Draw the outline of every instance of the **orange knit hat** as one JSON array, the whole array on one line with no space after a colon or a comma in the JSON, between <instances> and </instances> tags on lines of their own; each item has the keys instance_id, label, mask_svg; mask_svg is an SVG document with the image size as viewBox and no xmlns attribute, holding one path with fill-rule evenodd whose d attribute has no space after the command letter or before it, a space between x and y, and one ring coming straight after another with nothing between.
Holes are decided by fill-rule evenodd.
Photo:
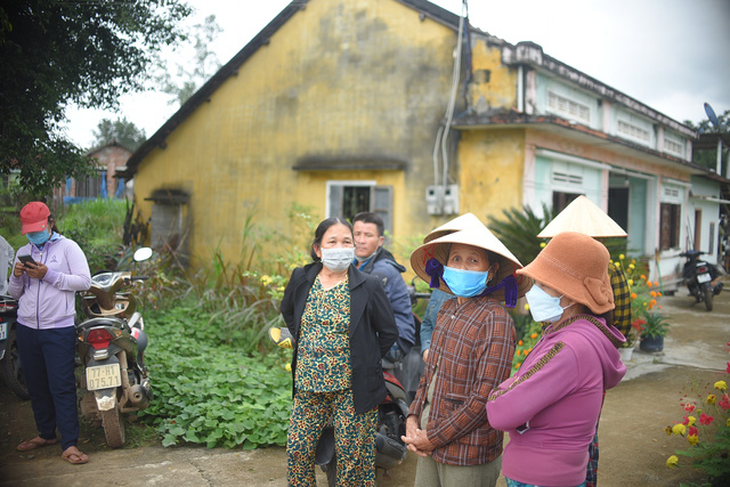
<instances>
[{"instance_id":1,"label":"orange knit hat","mask_svg":"<svg viewBox=\"0 0 730 487\"><path fill-rule=\"evenodd\" d=\"M586 306L595 314L602 314L614 308L614 297L608 273L609 253L605 246L591 237L578 232L562 232L555 236L531 263L516 272L555 289L569 298Z\"/></svg>"}]
</instances>

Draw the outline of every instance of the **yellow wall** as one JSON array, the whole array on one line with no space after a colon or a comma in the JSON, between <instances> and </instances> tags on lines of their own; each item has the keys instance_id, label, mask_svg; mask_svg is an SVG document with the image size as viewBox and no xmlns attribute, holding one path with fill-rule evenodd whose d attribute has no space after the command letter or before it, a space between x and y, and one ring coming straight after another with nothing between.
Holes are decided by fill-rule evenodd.
<instances>
[{"instance_id":1,"label":"yellow wall","mask_svg":"<svg viewBox=\"0 0 730 487\"><path fill-rule=\"evenodd\" d=\"M502 64L500 47L487 44L484 39L479 39L473 42L472 53L472 70L475 77L469 87L469 104L481 110L491 109L512 108L517 108L516 96L517 71Z\"/></svg>"},{"instance_id":2,"label":"yellow wall","mask_svg":"<svg viewBox=\"0 0 730 487\"><path fill-rule=\"evenodd\" d=\"M372 179L379 185L394 186L394 237L429 231L424 198L425 184L430 184L432 144L447 102L455 31L431 20L420 20L418 12L392 0L312 0L286 23L239 70L237 75L228 79L166 139L166 149L156 148L142 162L135 177L135 198L144 216L151 215L151 202L143 200L160 188L181 188L189 192L192 228L190 246L194 262L207 262L212 249L219 246L225 257L234 260L240 255L243 223L251 207L256 207L255 220L277 231L287 232L286 210L295 203L313 207L317 218L324 218L326 180ZM334 171L327 173L292 170L296 162L305 158L336 158L394 159L404 161L404 171Z\"/></svg>"},{"instance_id":3,"label":"yellow wall","mask_svg":"<svg viewBox=\"0 0 730 487\"><path fill-rule=\"evenodd\" d=\"M521 207L523 199L522 183L525 133L522 129L505 130L478 131L464 131L459 144L460 178L460 208L462 213L471 212L487 223L489 216L502 217L502 210L514 207Z\"/></svg>"}]
</instances>

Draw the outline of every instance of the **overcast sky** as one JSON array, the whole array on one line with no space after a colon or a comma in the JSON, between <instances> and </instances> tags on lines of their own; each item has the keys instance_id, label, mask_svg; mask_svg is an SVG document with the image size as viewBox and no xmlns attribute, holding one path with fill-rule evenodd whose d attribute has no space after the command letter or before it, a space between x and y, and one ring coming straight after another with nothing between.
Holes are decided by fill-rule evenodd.
<instances>
[{"instance_id":1,"label":"overcast sky","mask_svg":"<svg viewBox=\"0 0 730 487\"><path fill-rule=\"evenodd\" d=\"M531 41L541 45L545 53L630 96L677 121L691 120L696 123L706 118L703 103L708 101L718 115L730 107L730 0L480 0L468 2L471 24L512 44L522 41ZM199 11L189 24L199 23L211 13L223 30L211 47L223 65L284 8L291 0L187 0ZM93 133L101 119L125 117L151 136L178 108L178 104L170 104L164 95L151 93L124 97L120 113L69 108L68 136L83 147L93 145ZM431 0L454 13L461 13L462 0Z\"/></svg>"}]
</instances>

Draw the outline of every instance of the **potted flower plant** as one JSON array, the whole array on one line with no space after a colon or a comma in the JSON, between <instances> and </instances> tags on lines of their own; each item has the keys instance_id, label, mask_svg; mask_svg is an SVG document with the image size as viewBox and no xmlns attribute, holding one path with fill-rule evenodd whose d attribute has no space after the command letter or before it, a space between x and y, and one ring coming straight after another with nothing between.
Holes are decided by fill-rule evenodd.
<instances>
[{"instance_id":1,"label":"potted flower plant","mask_svg":"<svg viewBox=\"0 0 730 487\"><path fill-rule=\"evenodd\" d=\"M631 360L633 355L637 338L641 335L641 330L645 323L645 320L638 318L632 322L631 327L625 336L626 340L625 342L619 350L621 358L624 362Z\"/></svg>"},{"instance_id":2,"label":"potted flower plant","mask_svg":"<svg viewBox=\"0 0 730 487\"><path fill-rule=\"evenodd\" d=\"M664 344L664 338L668 332L669 324L664 316L656 312L646 311L643 315L643 319L644 323L641 327L640 342L640 349L644 351L655 352L662 351Z\"/></svg>"}]
</instances>

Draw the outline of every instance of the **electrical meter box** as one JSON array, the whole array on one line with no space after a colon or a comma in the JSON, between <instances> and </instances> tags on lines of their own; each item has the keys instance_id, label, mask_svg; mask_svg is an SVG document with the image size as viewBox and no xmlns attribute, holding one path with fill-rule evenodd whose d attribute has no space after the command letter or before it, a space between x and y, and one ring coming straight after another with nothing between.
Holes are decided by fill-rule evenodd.
<instances>
[{"instance_id":1,"label":"electrical meter box","mask_svg":"<svg viewBox=\"0 0 730 487\"><path fill-rule=\"evenodd\" d=\"M437 185L431 185L426 188L426 196L427 210L429 215L451 215L458 214L459 210L459 190L458 185L449 185L445 186Z\"/></svg>"}]
</instances>

